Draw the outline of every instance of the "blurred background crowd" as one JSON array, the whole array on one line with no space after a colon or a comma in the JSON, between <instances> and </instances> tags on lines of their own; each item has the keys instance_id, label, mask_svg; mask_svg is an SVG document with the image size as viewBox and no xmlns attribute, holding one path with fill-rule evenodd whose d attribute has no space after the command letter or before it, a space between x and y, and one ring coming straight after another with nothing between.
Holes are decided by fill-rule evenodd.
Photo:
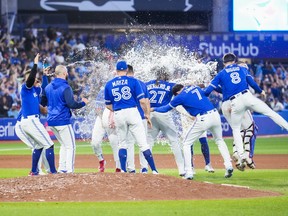
<instances>
[{"instance_id":1,"label":"blurred background crowd","mask_svg":"<svg viewBox=\"0 0 288 216\"><path fill-rule=\"evenodd\" d=\"M79 55L79 51L83 50L88 47L93 47L103 51L111 49L106 43L105 36L101 35L85 33L73 33L57 31L52 28L48 28L46 32L28 31L24 37L20 38L9 38L4 29L1 30L0 47L0 117L16 118L21 107L21 103L19 91L23 80L23 72L33 66L33 59L36 53L40 52L43 61L39 63L38 68L41 74L44 64L48 63L52 68L59 64L68 64L76 61L87 60L87 56ZM269 60L248 63L250 72L254 77L255 81L265 90L267 97L262 99L275 111L281 111L288 108L288 67L280 63L271 63ZM85 68L76 64L75 67L69 67L69 82L76 94L81 94L81 87L85 82ZM214 93L210 97L216 108L220 110L222 98L220 94ZM199 57L205 62L211 60L207 54L204 56L199 53ZM121 53L121 49L125 47L120 47L116 50L112 50L117 53ZM113 54L110 59L114 59Z\"/></svg>"}]
</instances>

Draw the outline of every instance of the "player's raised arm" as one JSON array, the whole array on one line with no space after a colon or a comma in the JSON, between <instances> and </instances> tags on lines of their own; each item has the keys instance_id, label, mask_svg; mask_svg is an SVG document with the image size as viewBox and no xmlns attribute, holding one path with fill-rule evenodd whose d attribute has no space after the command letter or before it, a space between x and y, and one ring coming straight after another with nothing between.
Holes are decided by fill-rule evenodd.
<instances>
[{"instance_id":1,"label":"player's raised arm","mask_svg":"<svg viewBox=\"0 0 288 216\"><path fill-rule=\"evenodd\" d=\"M39 60L40 55L39 53L35 56L34 60L34 64L32 69L31 72L29 71L30 73L26 81L26 87L28 88L32 88L34 84L36 77L37 72L37 68Z\"/></svg>"}]
</instances>

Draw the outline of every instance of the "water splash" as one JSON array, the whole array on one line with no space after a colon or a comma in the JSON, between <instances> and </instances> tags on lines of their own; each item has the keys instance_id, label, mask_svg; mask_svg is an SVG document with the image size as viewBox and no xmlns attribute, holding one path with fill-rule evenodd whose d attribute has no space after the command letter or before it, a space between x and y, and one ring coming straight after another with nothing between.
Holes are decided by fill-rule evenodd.
<instances>
[{"instance_id":1,"label":"water splash","mask_svg":"<svg viewBox=\"0 0 288 216\"><path fill-rule=\"evenodd\" d=\"M196 54L180 46L174 46L167 44L161 44L151 41L145 37L145 39L141 38L134 38L134 43L128 45L125 49L121 51L122 55L114 53L105 49L104 50L100 50L94 47L87 48L77 53L73 58L69 59L71 63L68 64L67 67L80 69L83 75L83 79L81 88L83 89L82 95L89 98L90 104L74 114L80 116L84 119L80 124L79 130L82 138L91 138L91 134L97 114L95 110L96 105L94 102L98 93L108 80L112 78L115 71L115 67L117 60L126 60L128 64L132 65L135 72L135 76L145 82L157 78L151 69L157 66L165 66L167 69L170 76L170 81L186 85L193 84L208 84L216 72L217 62L209 62L206 64L202 63L196 58Z\"/></svg>"}]
</instances>

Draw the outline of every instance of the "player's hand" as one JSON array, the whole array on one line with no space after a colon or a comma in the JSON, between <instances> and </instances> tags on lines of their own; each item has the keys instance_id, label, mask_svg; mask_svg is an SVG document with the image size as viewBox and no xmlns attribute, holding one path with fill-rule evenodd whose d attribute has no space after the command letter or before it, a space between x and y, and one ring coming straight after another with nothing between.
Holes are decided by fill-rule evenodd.
<instances>
[{"instance_id":1,"label":"player's hand","mask_svg":"<svg viewBox=\"0 0 288 216\"><path fill-rule=\"evenodd\" d=\"M34 64L38 64L40 55L38 52L34 59Z\"/></svg>"},{"instance_id":2,"label":"player's hand","mask_svg":"<svg viewBox=\"0 0 288 216\"><path fill-rule=\"evenodd\" d=\"M154 112L154 108L150 108L150 112Z\"/></svg>"},{"instance_id":3,"label":"player's hand","mask_svg":"<svg viewBox=\"0 0 288 216\"><path fill-rule=\"evenodd\" d=\"M150 128L151 129L153 125L152 124L152 120L151 122L150 116L145 116L145 117L147 121L148 128Z\"/></svg>"},{"instance_id":4,"label":"player's hand","mask_svg":"<svg viewBox=\"0 0 288 216\"><path fill-rule=\"evenodd\" d=\"M87 98L82 98L82 100L85 104L89 104L87 103L89 102Z\"/></svg>"},{"instance_id":5,"label":"player's hand","mask_svg":"<svg viewBox=\"0 0 288 216\"><path fill-rule=\"evenodd\" d=\"M115 113L111 112L109 114L109 128L110 128L114 129L115 127L114 114Z\"/></svg>"},{"instance_id":6,"label":"player's hand","mask_svg":"<svg viewBox=\"0 0 288 216\"><path fill-rule=\"evenodd\" d=\"M48 111L47 107L42 107L44 106L40 105L40 113L41 113L45 115L49 112Z\"/></svg>"},{"instance_id":7,"label":"player's hand","mask_svg":"<svg viewBox=\"0 0 288 216\"><path fill-rule=\"evenodd\" d=\"M264 90L262 90L261 95L265 100L266 98L266 94Z\"/></svg>"}]
</instances>

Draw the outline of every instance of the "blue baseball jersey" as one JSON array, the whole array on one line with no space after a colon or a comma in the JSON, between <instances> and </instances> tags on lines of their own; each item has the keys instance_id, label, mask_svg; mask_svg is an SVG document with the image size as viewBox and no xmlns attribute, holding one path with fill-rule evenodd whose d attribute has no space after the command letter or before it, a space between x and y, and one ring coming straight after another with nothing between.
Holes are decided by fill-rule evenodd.
<instances>
[{"instance_id":1,"label":"blue baseball jersey","mask_svg":"<svg viewBox=\"0 0 288 216\"><path fill-rule=\"evenodd\" d=\"M249 88L248 83L256 92L261 93L262 90L260 88L255 82L247 69L236 64L231 64L226 67L217 74L205 91L205 95L207 96L220 85L222 89L223 98L223 102L227 100L232 96L241 92Z\"/></svg>"},{"instance_id":2,"label":"blue baseball jersey","mask_svg":"<svg viewBox=\"0 0 288 216\"><path fill-rule=\"evenodd\" d=\"M148 98L149 100L149 93L147 87L143 81L139 80L138 80L140 84L144 94L144 98ZM145 115L143 110L140 104L139 100L138 99L137 107L142 119L145 119Z\"/></svg>"},{"instance_id":3,"label":"blue baseball jersey","mask_svg":"<svg viewBox=\"0 0 288 216\"><path fill-rule=\"evenodd\" d=\"M178 106L178 105L182 105L188 113L192 116L196 116L199 114L205 114L206 112L214 109L213 105L205 94L203 90L197 86L187 86L186 88L185 86L181 93L173 98L170 103L164 106L154 108L154 111L161 112L166 112Z\"/></svg>"},{"instance_id":4,"label":"blue baseball jersey","mask_svg":"<svg viewBox=\"0 0 288 216\"><path fill-rule=\"evenodd\" d=\"M173 96L172 89L175 84L175 83L164 81L162 80L158 81L158 84L156 84L156 80L152 80L146 83L146 84L149 94L149 98L151 106L152 107L158 107L163 106L169 103L171 100Z\"/></svg>"},{"instance_id":5,"label":"blue baseball jersey","mask_svg":"<svg viewBox=\"0 0 288 216\"><path fill-rule=\"evenodd\" d=\"M40 95L42 91L41 87L37 87L33 86L30 88L27 87L25 82L23 85L22 83L21 91L22 109L22 114L24 118L31 115L40 115L40 109L39 105L40 101L39 95Z\"/></svg>"},{"instance_id":6,"label":"blue baseball jersey","mask_svg":"<svg viewBox=\"0 0 288 216\"><path fill-rule=\"evenodd\" d=\"M111 80L106 83L105 88L105 104L108 105L112 105L113 110L116 111L122 109L137 107L137 104L140 99L144 98L144 94L141 86L138 80L132 77L124 76L117 76Z\"/></svg>"}]
</instances>

